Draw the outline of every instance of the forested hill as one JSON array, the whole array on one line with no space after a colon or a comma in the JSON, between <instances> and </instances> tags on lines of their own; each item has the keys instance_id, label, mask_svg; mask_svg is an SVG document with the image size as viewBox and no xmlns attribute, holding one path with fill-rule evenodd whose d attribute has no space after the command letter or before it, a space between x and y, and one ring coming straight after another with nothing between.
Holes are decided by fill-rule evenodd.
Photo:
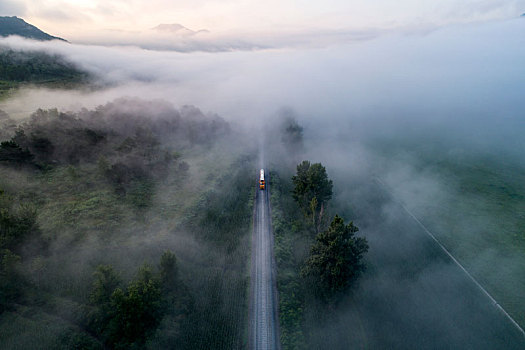
<instances>
[{"instance_id":1,"label":"forested hill","mask_svg":"<svg viewBox=\"0 0 525 350\"><path fill-rule=\"evenodd\" d=\"M5 98L12 91L20 87L30 85L38 85L53 88L75 88L86 84L92 81L91 75L76 65L60 55L47 53L40 51L29 51L13 49L7 44L0 44L0 98ZM5 37L11 35L17 35L22 37L44 41L55 40L67 41L66 40L52 36L29 24L17 17L0 17L0 37Z\"/></svg>"},{"instance_id":2,"label":"forested hill","mask_svg":"<svg viewBox=\"0 0 525 350\"><path fill-rule=\"evenodd\" d=\"M53 88L72 88L87 84L92 81L92 75L60 55L47 53L39 51L22 51L14 50L9 47L0 44L0 98L8 95L9 91L25 85L38 85Z\"/></svg>"},{"instance_id":3,"label":"forested hill","mask_svg":"<svg viewBox=\"0 0 525 350\"><path fill-rule=\"evenodd\" d=\"M11 17L0 17L0 36L6 37L12 35L16 35L27 38L44 41L53 40L59 40L66 41L64 39L50 35L46 33L34 26L26 22L22 19L15 16Z\"/></svg>"},{"instance_id":4,"label":"forested hill","mask_svg":"<svg viewBox=\"0 0 525 350\"><path fill-rule=\"evenodd\" d=\"M44 84L51 84L56 87L68 86L72 83L76 84L84 82L88 80L88 74L61 56L35 51L17 51L12 49L6 45L0 45L0 97L8 90L18 87L21 83ZM0 17L0 36L16 35L37 40L51 40L56 39L66 41L63 39L52 36L29 24L17 17Z\"/></svg>"},{"instance_id":5,"label":"forested hill","mask_svg":"<svg viewBox=\"0 0 525 350\"><path fill-rule=\"evenodd\" d=\"M55 81L73 81L78 82L88 78L88 74L77 67L72 63L60 56L36 51L27 52L23 51L16 51L0 45L0 81L41 83Z\"/></svg>"}]
</instances>

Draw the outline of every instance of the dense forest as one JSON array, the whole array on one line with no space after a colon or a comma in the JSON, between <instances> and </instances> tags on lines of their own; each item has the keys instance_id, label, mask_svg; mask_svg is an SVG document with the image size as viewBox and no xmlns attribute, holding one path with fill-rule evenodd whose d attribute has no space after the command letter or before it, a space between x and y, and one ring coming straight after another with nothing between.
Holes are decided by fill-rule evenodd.
<instances>
[{"instance_id":1,"label":"dense forest","mask_svg":"<svg viewBox=\"0 0 525 350\"><path fill-rule=\"evenodd\" d=\"M1 135L0 154L0 308L0 348L164 348L169 344L190 349L208 348L223 349L241 348L246 340L244 324L248 278L246 267L253 194L250 172L254 153L244 146L245 154L234 150L242 139L220 116L204 114L195 107L187 106L177 110L165 103L128 100L115 101L91 110L69 113L52 110L37 110L26 122L16 122L4 113L0 114Z\"/></svg>"},{"instance_id":2,"label":"dense forest","mask_svg":"<svg viewBox=\"0 0 525 350\"><path fill-rule=\"evenodd\" d=\"M27 82L37 82L63 80L80 81L87 78L87 73L81 71L76 66L57 55L51 55L40 52L20 52L0 47L0 80L8 81Z\"/></svg>"},{"instance_id":3,"label":"dense forest","mask_svg":"<svg viewBox=\"0 0 525 350\"><path fill-rule=\"evenodd\" d=\"M59 55L46 53L37 51L17 51L6 47L0 46L0 98L5 95L11 90L25 84L35 84L58 88L65 87L75 87L88 84L92 79L91 75Z\"/></svg>"}]
</instances>

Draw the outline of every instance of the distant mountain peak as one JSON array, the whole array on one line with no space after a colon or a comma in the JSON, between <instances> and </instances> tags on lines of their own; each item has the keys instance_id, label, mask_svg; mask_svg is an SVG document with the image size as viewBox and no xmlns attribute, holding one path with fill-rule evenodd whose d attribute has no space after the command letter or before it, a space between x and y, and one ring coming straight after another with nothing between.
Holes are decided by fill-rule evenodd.
<instances>
[{"instance_id":1,"label":"distant mountain peak","mask_svg":"<svg viewBox=\"0 0 525 350\"><path fill-rule=\"evenodd\" d=\"M0 37L6 37L11 35L15 35L27 38L44 41L53 40L58 40L65 41L67 40L58 37L52 36L44 32L38 28L26 22L22 19L18 17L14 16L10 17L4 17L0 16Z\"/></svg>"},{"instance_id":2,"label":"distant mountain peak","mask_svg":"<svg viewBox=\"0 0 525 350\"><path fill-rule=\"evenodd\" d=\"M184 30L193 31L189 29L182 25L177 23L172 23L174 24L161 24L153 28L153 30L161 31L176 32L182 30Z\"/></svg>"},{"instance_id":3,"label":"distant mountain peak","mask_svg":"<svg viewBox=\"0 0 525 350\"><path fill-rule=\"evenodd\" d=\"M188 28L178 23L174 23L170 24L161 24L151 29L158 32L171 33L179 35L193 35L198 33L209 32L208 30L201 30L195 31Z\"/></svg>"}]
</instances>

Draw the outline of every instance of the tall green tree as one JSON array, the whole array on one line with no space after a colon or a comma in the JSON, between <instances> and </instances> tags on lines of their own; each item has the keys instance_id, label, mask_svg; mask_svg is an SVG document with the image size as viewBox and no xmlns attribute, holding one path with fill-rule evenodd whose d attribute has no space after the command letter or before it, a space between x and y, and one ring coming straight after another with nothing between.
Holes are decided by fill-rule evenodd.
<instances>
[{"instance_id":1,"label":"tall green tree","mask_svg":"<svg viewBox=\"0 0 525 350\"><path fill-rule=\"evenodd\" d=\"M294 200L298 203L306 217L310 219L315 231L319 232L327 201L331 199L333 183L328 177L325 167L320 163L311 164L310 162L305 160L297 166L297 173L292 178L294 188L292 193Z\"/></svg>"},{"instance_id":2,"label":"tall green tree","mask_svg":"<svg viewBox=\"0 0 525 350\"><path fill-rule=\"evenodd\" d=\"M111 265L99 265L94 273L93 272L94 279L90 300L91 304L95 307L94 311L90 314L88 322L90 327L95 333L103 335L108 332L107 326L113 316L113 310L111 300L112 295L115 290L121 283L121 277L116 273Z\"/></svg>"},{"instance_id":3,"label":"tall green tree","mask_svg":"<svg viewBox=\"0 0 525 350\"><path fill-rule=\"evenodd\" d=\"M142 346L147 338L154 332L158 325L162 316L161 307L161 289L159 280L148 265L143 265L139 271L138 277L130 283L126 291L118 288L111 294L111 303L114 313L109 323L109 332L108 343L116 348L123 348L138 347Z\"/></svg>"},{"instance_id":4,"label":"tall green tree","mask_svg":"<svg viewBox=\"0 0 525 350\"><path fill-rule=\"evenodd\" d=\"M322 297L328 299L337 293L345 290L365 269L365 265L362 260L364 255L368 250L368 244L365 238L355 237L358 228L351 222L346 226L342 218L336 215L327 230L317 235L316 242L311 248L310 254L301 272L302 275L311 279L315 285L317 293Z\"/></svg>"},{"instance_id":5,"label":"tall green tree","mask_svg":"<svg viewBox=\"0 0 525 350\"><path fill-rule=\"evenodd\" d=\"M94 277L93 288L92 292L90 296L90 301L94 304L99 304L97 305L108 303L110 302L113 291L119 286L121 282L120 278L111 265L99 265L96 270L93 274Z\"/></svg>"}]
</instances>

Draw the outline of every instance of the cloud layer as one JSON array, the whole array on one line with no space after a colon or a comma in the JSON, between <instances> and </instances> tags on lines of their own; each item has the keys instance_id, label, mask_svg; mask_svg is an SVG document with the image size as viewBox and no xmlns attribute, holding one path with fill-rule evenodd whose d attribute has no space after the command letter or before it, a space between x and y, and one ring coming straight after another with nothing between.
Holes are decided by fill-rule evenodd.
<instances>
[{"instance_id":1,"label":"cloud layer","mask_svg":"<svg viewBox=\"0 0 525 350\"><path fill-rule=\"evenodd\" d=\"M315 129L320 125L337 129L342 125L369 131L379 124L385 132L417 132L425 125L440 129L447 135L455 135L483 145L506 143L515 148L523 144L515 131L522 126L521 113L525 107L521 92L525 90L523 67L525 57L524 20L519 18L509 21L455 26L423 34L401 34L321 48L303 48L237 52L208 52L186 53L153 51L132 47L108 47L59 43L40 43L14 38L1 39L0 44L26 50L38 49L60 54L99 76L109 87L103 91L87 92L61 92L45 90L23 91L20 96L0 106L10 112L26 114L39 107L73 108L84 105L93 106L121 96L134 96L165 99L176 105L194 104L225 116L250 122L268 118L282 106L290 106L304 116L307 125Z\"/></svg>"},{"instance_id":2,"label":"cloud layer","mask_svg":"<svg viewBox=\"0 0 525 350\"><path fill-rule=\"evenodd\" d=\"M427 30L454 24L515 18L525 11L525 0L466 0L461 2L446 0L437 3L431 0L416 1L404 0L395 2L382 0L372 2L336 0L320 3L316 2L292 1L285 2L274 0L263 2L252 0L204 1L173 1L159 0L147 1L135 0L131 1L115 0L110 2L99 0L82 1L60 0L41 1L35 0L22 0L15 2L8 0L0 4L0 12L15 14L40 27L45 31L77 43L102 44L127 43L160 48L159 38L146 34L148 30L162 23L180 23L192 29L203 28L210 30L216 39L226 41L234 48L248 39L252 48L270 43L268 39L280 41L289 41L295 38L303 42L321 33L323 37L334 35L333 40L343 32L352 35L356 33L398 30ZM184 44L171 45L176 48Z\"/></svg>"}]
</instances>

